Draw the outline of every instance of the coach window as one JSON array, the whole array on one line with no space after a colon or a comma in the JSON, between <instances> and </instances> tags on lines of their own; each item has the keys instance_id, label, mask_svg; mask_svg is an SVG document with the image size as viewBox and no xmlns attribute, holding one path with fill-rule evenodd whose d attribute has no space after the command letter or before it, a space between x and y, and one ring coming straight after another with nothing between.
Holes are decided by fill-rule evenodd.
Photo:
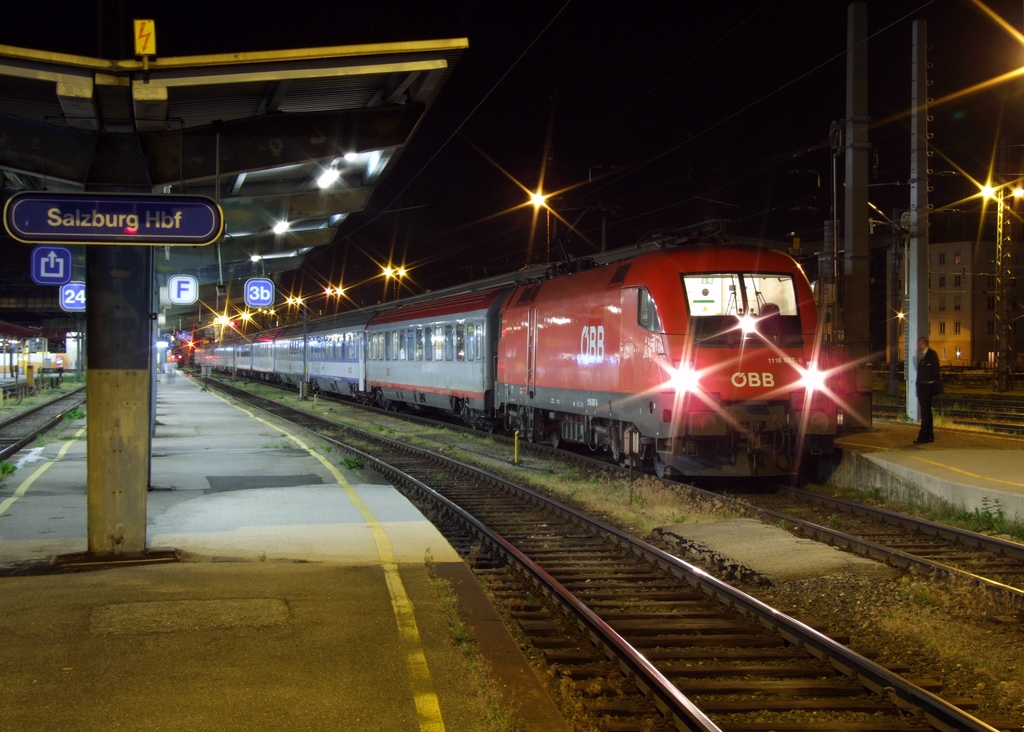
<instances>
[{"instance_id":1,"label":"coach window","mask_svg":"<svg viewBox=\"0 0 1024 732\"><path fill-rule=\"evenodd\" d=\"M467 341L466 354L466 361L474 361L476 357L476 331L473 323L466 323L466 330Z\"/></svg>"},{"instance_id":2,"label":"coach window","mask_svg":"<svg viewBox=\"0 0 1024 732\"><path fill-rule=\"evenodd\" d=\"M434 340L434 361L440 361L444 360L444 340L442 331L439 326L435 331Z\"/></svg>"},{"instance_id":3,"label":"coach window","mask_svg":"<svg viewBox=\"0 0 1024 732\"><path fill-rule=\"evenodd\" d=\"M416 347L415 334L415 330L410 328L406 331L407 349L407 360L411 361L415 359Z\"/></svg>"},{"instance_id":4,"label":"coach window","mask_svg":"<svg viewBox=\"0 0 1024 732\"><path fill-rule=\"evenodd\" d=\"M418 362L423 360L423 328L416 328L415 333L415 358Z\"/></svg>"},{"instance_id":5,"label":"coach window","mask_svg":"<svg viewBox=\"0 0 1024 732\"><path fill-rule=\"evenodd\" d=\"M424 328L425 352L424 356L426 361L432 361L434 352L433 347L433 328L429 326Z\"/></svg>"},{"instance_id":6,"label":"coach window","mask_svg":"<svg viewBox=\"0 0 1024 732\"><path fill-rule=\"evenodd\" d=\"M385 347L384 352L384 360L392 360L393 348L393 342L392 335L394 334L389 332L384 334L384 343Z\"/></svg>"},{"instance_id":7,"label":"coach window","mask_svg":"<svg viewBox=\"0 0 1024 732\"><path fill-rule=\"evenodd\" d=\"M448 361L452 361L454 357L454 337L452 325L446 325L444 329L444 360Z\"/></svg>"},{"instance_id":8,"label":"coach window","mask_svg":"<svg viewBox=\"0 0 1024 732\"><path fill-rule=\"evenodd\" d=\"M465 361L465 326L461 324L457 324L455 328L456 334L455 353L456 351L456 361L460 362Z\"/></svg>"},{"instance_id":9,"label":"coach window","mask_svg":"<svg viewBox=\"0 0 1024 732\"><path fill-rule=\"evenodd\" d=\"M397 352L398 360L407 360L407 346L406 331L397 331L396 336L398 340Z\"/></svg>"},{"instance_id":10,"label":"coach window","mask_svg":"<svg viewBox=\"0 0 1024 732\"><path fill-rule=\"evenodd\" d=\"M649 331L654 332L661 332L660 323L654 301L647 290L643 288L638 288L638 322L640 326Z\"/></svg>"}]
</instances>

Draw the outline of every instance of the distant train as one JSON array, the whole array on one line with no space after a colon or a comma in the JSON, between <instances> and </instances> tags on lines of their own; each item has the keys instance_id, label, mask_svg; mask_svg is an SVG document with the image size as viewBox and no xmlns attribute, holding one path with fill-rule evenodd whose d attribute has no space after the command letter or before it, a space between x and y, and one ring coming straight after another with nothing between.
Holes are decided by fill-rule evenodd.
<instances>
[{"instance_id":1,"label":"distant train","mask_svg":"<svg viewBox=\"0 0 1024 732\"><path fill-rule=\"evenodd\" d=\"M196 363L275 382L296 385L303 381L304 365L312 388L393 408L433 409L456 415L475 427L517 430L528 440L574 443L609 453L618 461L641 458L660 476L788 476L796 474L803 459L831 452L841 414L816 351L817 310L807 278L793 259L776 251L729 244L700 244L684 246L657 245L560 276L556 273L426 295L308 322L306 344L301 324L206 346L196 353Z\"/></svg>"}]
</instances>

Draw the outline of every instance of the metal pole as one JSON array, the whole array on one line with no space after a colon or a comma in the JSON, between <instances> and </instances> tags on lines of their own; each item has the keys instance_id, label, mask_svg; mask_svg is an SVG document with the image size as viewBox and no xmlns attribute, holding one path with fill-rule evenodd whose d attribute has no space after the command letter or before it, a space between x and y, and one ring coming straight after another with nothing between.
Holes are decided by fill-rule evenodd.
<instances>
[{"instance_id":1,"label":"metal pole","mask_svg":"<svg viewBox=\"0 0 1024 732\"><path fill-rule=\"evenodd\" d=\"M918 337L929 335L928 306L928 197L927 84L927 43L926 20L914 20L913 28L910 205L909 250L906 275L909 289L907 306L905 310L907 331L905 361L906 393L906 412L909 420L916 422L920 419L915 387L917 372L917 361L913 356Z\"/></svg>"},{"instance_id":2,"label":"metal pole","mask_svg":"<svg viewBox=\"0 0 1024 732\"><path fill-rule=\"evenodd\" d=\"M903 238L902 230L899 226L901 212L894 208L892 217L893 229L892 255L890 265L889 285L890 289L889 339L889 394L894 397L898 395L897 370L897 363L899 359L899 320L896 314L901 308L902 293L898 290L901 256L901 245Z\"/></svg>"}]
</instances>

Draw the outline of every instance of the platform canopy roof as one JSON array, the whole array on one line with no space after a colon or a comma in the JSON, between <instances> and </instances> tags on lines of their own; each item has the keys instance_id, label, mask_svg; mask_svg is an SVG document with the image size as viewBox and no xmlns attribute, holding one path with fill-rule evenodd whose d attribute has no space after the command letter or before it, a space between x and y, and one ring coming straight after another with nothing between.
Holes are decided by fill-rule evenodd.
<instances>
[{"instance_id":1,"label":"platform canopy roof","mask_svg":"<svg viewBox=\"0 0 1024 732\"><path fill-rule=\"evenodd\" d=\"M173 249L157 257L158 282L172 273L194 274L202 285L296 268L310 249L330 243L344 218L366 206L376 184L393 166L469 43L463 38L438 40L115 61L0 45L0 169L4 199L22 190L79 191L118 191L203 194L218 199L225 213L225 238L218 246ZM317 183L325 171L337 171L337 180L323 188ZM289 224L284 234L273 231L281 221Z\"/></svg>"}]
</instances>

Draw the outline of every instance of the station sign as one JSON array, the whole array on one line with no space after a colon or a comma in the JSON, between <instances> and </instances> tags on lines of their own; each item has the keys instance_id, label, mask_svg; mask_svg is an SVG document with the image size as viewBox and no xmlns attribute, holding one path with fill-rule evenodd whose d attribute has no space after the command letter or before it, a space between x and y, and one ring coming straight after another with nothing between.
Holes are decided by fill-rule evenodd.
<instances>
[{"instance_id":1,"label":"station sign","mask_svg":"<svg viewBox=\"0 0 1024 732\"><path fill-rule=\"evenodd\" d=\"M73 313L84 312L86 309L86 288L84 282L71 282L60 286L59 293L59 303L62 310Z\"/></svg>"},{"instance_id":2,"label":"station sign","mask_svg":"<svg viewBox=\"0 0 1024 732\"><path fill-rule=\"evenodd\" d=\"M217 203L205 196L22 192L11 198L4 207L4 223L8 233L16 240L27 243L175 246L203 246L214 242L222 236L224 227L222 211Z\"/></svg>"},{"instance_id":3,"label":"station sign","mask_svg":"<svg viewBox=\"0 0 1024 732\"><path fill-rule=\"evenodd\" d=\"M72 280L73 258L72 252L64 246L39 246L32 249L30 257L30 270L31 278L35 284L60 286L68 283Z\"/></svg>"},{"instance_id":4,"label":"station sign","mask_svg":"<svg viewBox=\"0 0 1024 732\"><path fill-rule=\"evenodd\" d=\"M186 275L179 274L168 277L167 284L167 297L172 304L181 305L190 305L197 302L199 293L199 284L197 278L191 275Z\"/></svg>"},{"instance_id":5,"label":"station sign","mask_svg":"<svg viewBox=\"0 0 1024 732\"><path fill-rule=\"evenodd\" d=\"M275 299L275 289L274 284L270 279L264 278L250 278L246 282L244 290L244 298L245 304L249 307L271 307Z\"/></svg>"}]
</instances>

